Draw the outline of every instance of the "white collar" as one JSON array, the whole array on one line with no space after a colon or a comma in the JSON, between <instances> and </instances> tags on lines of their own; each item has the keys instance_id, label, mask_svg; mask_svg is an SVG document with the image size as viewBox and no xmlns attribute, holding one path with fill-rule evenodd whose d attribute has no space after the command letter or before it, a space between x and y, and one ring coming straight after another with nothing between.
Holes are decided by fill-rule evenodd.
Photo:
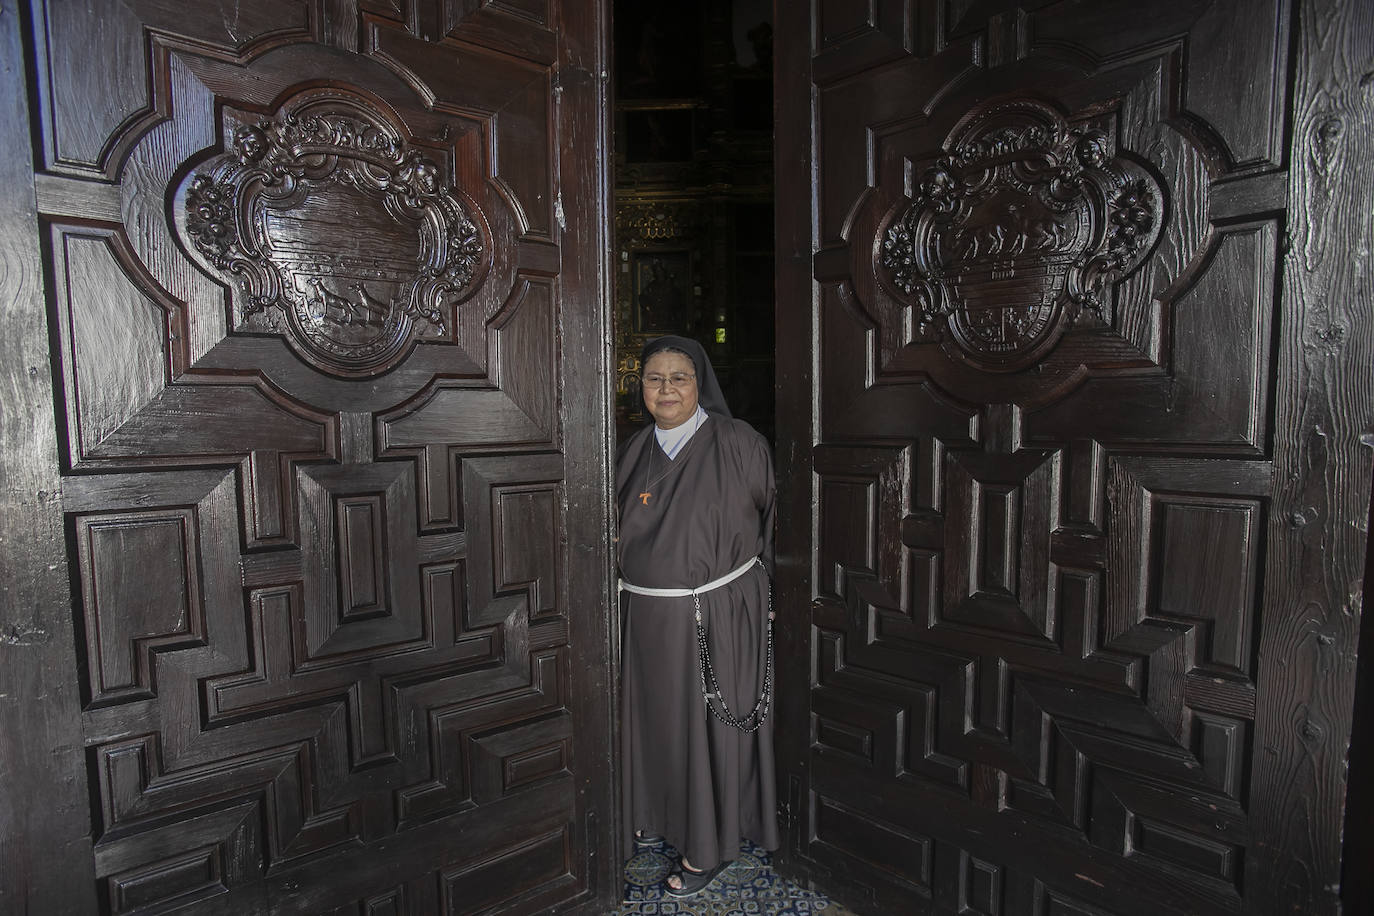
<instances>
[{"instance_id":1,"label":"white collar","mask_svg":"<svg viewBox=\"0 0 1374 916\"><path fill-rule=\"evenodd\" d=\"M710 416L699 404L697 410L692 421L682 423L671 429L663 429L655 426L655 436L659 444L670 459L676 456L700 427Z\"/></svg>"}]
</instances>

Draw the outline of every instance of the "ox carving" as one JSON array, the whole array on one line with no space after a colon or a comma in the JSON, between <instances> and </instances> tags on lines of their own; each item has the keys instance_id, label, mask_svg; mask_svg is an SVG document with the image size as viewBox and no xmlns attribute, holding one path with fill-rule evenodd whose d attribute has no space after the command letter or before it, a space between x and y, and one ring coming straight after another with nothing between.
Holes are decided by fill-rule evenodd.
<instances>
[{"instance_id":1,"label":"ox carving","mask_svg":"<svg viewBox=\"0 0 1374 916\"><path fill-rule=\"evenodd\" d=\"M1018 371L1042 358L1074 322L1109 323L1110 284L1139 267L1158 237L1165 202L1158 181L1136 160L1120 154L1100 115L1069 121L1042 103L1023 99L992 104L969 115L953 133L938 158L927 162L910 200L898 205L880 225L875 247L879 278L889 293L914 308L917 339L945 342L959 358L987 371Z\"/></svg>"}]
</instances>

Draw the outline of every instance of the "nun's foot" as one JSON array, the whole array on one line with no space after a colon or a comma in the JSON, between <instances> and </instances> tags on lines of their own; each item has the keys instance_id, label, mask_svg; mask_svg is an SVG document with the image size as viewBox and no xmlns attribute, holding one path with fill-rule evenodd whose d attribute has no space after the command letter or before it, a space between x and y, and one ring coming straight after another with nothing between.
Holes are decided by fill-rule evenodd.
<instances>
[{"instance_id":1,"label":"nun's foot","mask_svg":"<svg viewBox=\"0 0 1374 916\"><path fill-rule=\"evenodd\" d=\"M667 893L672 897L683 898L692 896L709 886L717 875L730 865L730 861L721 861L712 869L701 871L693 869L684 857L681 864L681 869L667 878Z\"/></svg>"}]
</instances>

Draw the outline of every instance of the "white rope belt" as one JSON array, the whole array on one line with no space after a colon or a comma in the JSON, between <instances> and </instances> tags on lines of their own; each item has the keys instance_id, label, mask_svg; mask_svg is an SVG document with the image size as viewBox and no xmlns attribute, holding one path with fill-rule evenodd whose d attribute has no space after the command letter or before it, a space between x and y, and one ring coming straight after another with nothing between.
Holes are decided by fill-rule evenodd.
<instances>
[{"instance_id":1,"label":"white rope belt","mask_svg":"<svg viewBox=\"0 0 1374 916\"><path fill-rule=\"evenodd\" d=\"M634 594L656 597L696 597L702 594L724 586L744 575L756 564L763 566L758 556L752 558L736 569L695 589L687 588L653 588L634 585L618 578L617 587L618 591L628 591Z\"/></svg>"}]
</instances>

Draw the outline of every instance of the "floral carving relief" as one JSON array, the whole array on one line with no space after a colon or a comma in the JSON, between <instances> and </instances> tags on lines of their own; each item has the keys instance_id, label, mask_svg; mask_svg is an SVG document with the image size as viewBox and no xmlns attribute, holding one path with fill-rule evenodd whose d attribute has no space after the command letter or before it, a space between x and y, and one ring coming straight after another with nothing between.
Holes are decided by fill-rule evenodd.
<instances>
[{"instance_id":1,"label":"floral carving relief","mask_svg":"<svg viewBox=\"0 0 1374 916\"><path fill-rule=\"evenodd\" d=\"M280 332L307 362L331 374L362 377L384 371L403 359L414 341L427 338L448 339L454 304L477 289L491 254L484 222L474 203L446 182L438 163L407 143L399 128L361 99L316 90L293 97L271 118L242 123L233 129L230 149L193 174L184 197L184 233L211 266L233 278L240 294L236 317L240 330Z\"/></svg>"},{"instance_id":2,"label":"floral carving relief","mask_svg":"<svg viewBox=\"0 0 1374 916\"><path fill-rule=\"evenodd\" d=\"M944 147L944 155L927 164L909 202L899 206L880 226L875 248L879 279L891 294L913 307L918 338L946 341L963 360L988 371L1016 371L1032 364L1050 350L1071 323L1085 321L1109 322L1109 285L1141 264L1159 234L1164 206L1163 193L1153 176L1133 159L1120 153L1109 133L1087 118L1074 123L1033 99L996 103L969 116Z\"/></svg>"}]
</instances>

